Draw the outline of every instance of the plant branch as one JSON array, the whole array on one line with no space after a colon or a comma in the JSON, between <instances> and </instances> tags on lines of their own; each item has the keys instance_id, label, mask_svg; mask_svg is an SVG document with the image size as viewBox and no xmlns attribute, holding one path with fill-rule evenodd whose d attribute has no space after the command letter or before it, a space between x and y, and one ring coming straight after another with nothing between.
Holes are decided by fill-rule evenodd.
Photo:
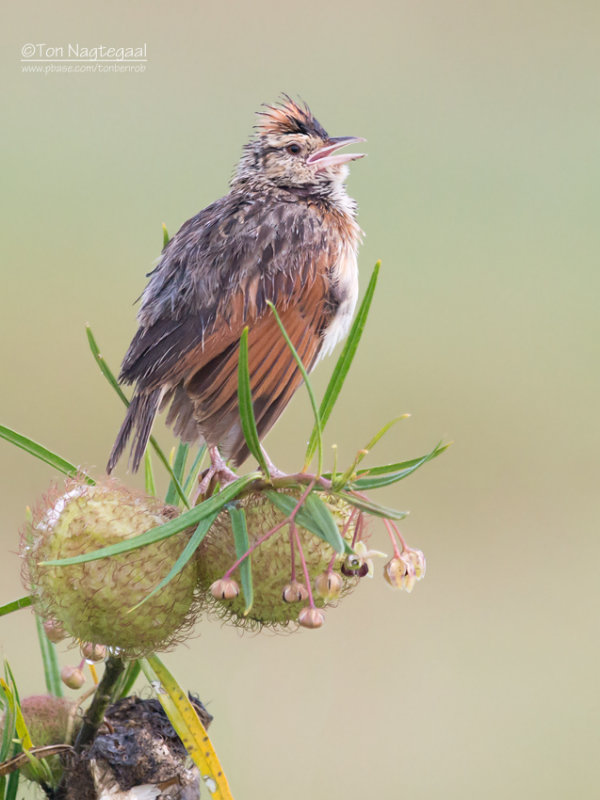
<instances>
[{"instance_id":1,"label":"plant branch","mask_svg":"<svg viewBox=\"0 0 600 800\"><path fill-rule=\"evenodd\" d=\"M74 745L75 752L79 753L93 742L98 730L104 719L106 710L112 701L114 688L126 667L124 660L118 656L110 655L106 661L103 677L97 687L91 705L84 715L83 723Z\"/></svg>"}]
</instances>

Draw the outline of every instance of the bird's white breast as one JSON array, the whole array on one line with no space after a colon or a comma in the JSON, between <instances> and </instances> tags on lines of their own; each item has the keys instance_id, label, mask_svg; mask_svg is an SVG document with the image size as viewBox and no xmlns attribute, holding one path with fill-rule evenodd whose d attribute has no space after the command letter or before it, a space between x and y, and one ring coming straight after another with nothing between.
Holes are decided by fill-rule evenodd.
<instances>
[{"instance_id":1,"label":"bird's white breast","mask_svg":"<svg viewBox=\"0 0 600 800\"><path fill-rule=\"evenodd\" d=\"M358 279L357 250L356 244L345 243L332 273L332 277L341 301L329 325L323 333L323 344L320 353L320 357L330 354L334 348L347 334L351 325L358 297L359 286Z\"/></svg>"}]
</instances>

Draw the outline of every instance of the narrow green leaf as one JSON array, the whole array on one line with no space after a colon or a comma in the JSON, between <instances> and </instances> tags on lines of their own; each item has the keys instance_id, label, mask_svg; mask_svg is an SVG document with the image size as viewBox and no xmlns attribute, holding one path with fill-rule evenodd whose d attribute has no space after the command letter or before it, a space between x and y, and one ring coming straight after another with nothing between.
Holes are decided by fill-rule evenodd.
<instances>
[{"instance_id":1,"label":"narrow green leaf","mask_svg":"<svg viewBox=\"0 0 600 800\"><path fill-rule=\"evenodd\" d=\"M185 512L176 518L125 541L74 557L44 562L39 563L44 566L65 566L99 559L134 550L147 545L170 537L189 527L197 525L200 521L222 510L228 502L233 500L251 484L264 476L258 472L253 472L239 478L200 504Z\"/></svg>"},{"instance_id":2,"label":"narrow green leaf","mask_svg":"<svg viewBox=\"0 0 600 800\"><path fill-rule=\"evenodd\" d=\"M139 660L134 660L129 662L125 670L120 677L113 694L113 702L126 697L130 694L141 670L141 666Z\"/></svg>"},{"instance_id":3,"label":"narrow green leaf","mask_svg":"<svg viewBox=\"0 0 600 800\"><path fill-rule=\"evenodd\" d=\"M314 429L316 433L318 456L317 476L322 473L323 459L322 425L313 389L308 374L300 357L287 332L282 322L274 305L271 301L266 301L275 317L277 323L302 375L310 400L315 421ZM307 462L304 467L309 467Z\"/></svg>"},{"instance_id":4,"label":"narrow green leaf","mask_svg":"<svg viewBox=\"0 0 600 800\"><path fill-rule=\"evenodd\" d=\"M156 488L152 464L150 452L146 449L144 456L145 480L145 490L148 495L156 496Z\"/></svg>"},{"instance_id":5,"label":"narrow green leaf","mask_svg":"<svg viewBox=\"0 0 600 800\"><path fill-rule=\"evenodd\" d=\"M10 701L3 687L0 684L0 697L4 711L2 734L2 738L0 746L0 762L6 761L10 756L13 740L16 735L15 724L16 726L16 715L14 711L14 705Z\"/></svg>"},{"instance_id":6,"label":"narrow green leaf","mask_svg":"<svg viewBox=\"0 0 600 800\"><path fill-rule=\"evenodd\" d=\"M49 694L58 697L63 696L60 672L55 645L48 638L44 630L40 617L36 613L35 618L37 631L45 677L46 687Z\"/></svg>"},{"instance_id":7,"label":"narrow green leaf","mask_svg":"<svg viewBox=\"0 0 600 800\"><path fill-rule=\"evenodd\" d=\"M248 327L245 327L240 340L238 368L238 400L240 420L242 429L248 449L257 461L265 475L269 478L269 471L260 444L253 407L248 360Z\"/></svg>"},{"instance_id":8,"label":"narrow green leaf","mask_svg":"<svg viewBox=\"0 0 600 800\"><path fill-rule=\"evenodd\" d=\"M7 603L0 607L0 617L9 614L22 608L25 608L31 606L33 602L32 596L26 596L14 601Z\"/></svg>"},{"instance_id":9,"label":"narrow green leaf","mask_svg":"<svg viewBox=\"0 0 600 800\"><path fill-rule=\"evenodd\" d=\"M163 249L167 246L170 240L170 239L167 228L165 223L162 223L163 239Z\"/></svg>"},{"instance_id":10,"label":"narrow green leaf","mask_svg":"<svg viewBox=\"0 0 600 800\"><path fill-rule=\"evenodd\" d=\"M411 415L406 413L394 418L387 423L378 431L364 448L367 452L371 451L374 447L385 434L397 423L406 419Z\"/></svg>"},{"instance_id":11,"label":"narrow green leaf","mask_svg":"<svg viewBox=\"0 0 600 800\"><path fill-rule=\"evenodd\" d=\"M337 443L332 445L333 453L333 467L331 475L332 482L336 482L338 472L337 471L338 451L338 447Z\"/></svg>"},{"instance_id":12,"label":"narrow green leaf","mask_svg":"<svg viewBox=\"0 0 600 800\"><path fill-rule=\"evenodd\" d=\"M84 475L87 482L92 485L96 482L70 462L49 450L42 445L27 437L5 426L0 425L0 437L13 444L53 467L64 474L72 477L78 475Z\"/></svg>"},{"instance_id":13,"label":"narrow green leaf","mask_svg":"<svg viewBox=\"0 0 600 800\"><path fill-rule=\"evenodd\" d=\"M116 378L101 354L99 348L89 324L86 327L86 333L89 345L94 358L102 373L125 405L127 407L131 404L122 390ZM153 448L156 454L174 483L178 494L185 506L189 509L189 502L179 482L174 474L167 457L158 443L154 436L150 436L149 443Z\"/></svg>"},{"instance_id":14,"label":"narrow green leaf","mask_svg":"<svg viewBox=\"0 0 600 800\"><path fill-rule=\"evenodd\" d=\"M158 444L155 438L151 435L149 442L155 451L159 459L165 468L170 477L171 481L174 485L178 495L186 508L190 509L190 504L179 481L175 476L167 458L163 451Z\"/></svg>"},{"instance_id":15,"label":"narrow green leaf","mask_svg":"<svg viewBox=\"0 0 600 800\"><path fill-rule=\"evenodd\" d=\"M298 501L295 497L273 490L265 490L264 493L272 504L288 517L295 509ZM301 521L302 517L303 508L300 508L295 515L296 521L302 526L315 533L308 525L314 525L311 519Z\"/></svg>"},{"instance_id":16,"label":"narrow green leaf","mask_svg":"<svg viewBox=\"0 0 600 800\"><path fill-rule=\"evenodd\" d=\"M23 748L20 739L26 747L31 747L31 740L25 725L20 705L18 692L12 671L6 659L4 665L5 679L0 678L0 687L5 705L5 720L9 720L5 725L5 731L3 735L3 748L7 729L11 730L12 734L7 744L7 751L5 760L9 760L21 753ZM19 782L20 770L14 770L9 777L5 793L5 799L16 800L18 786Z\"/></svg>"},{"instance_id":17,"label":"narrow green leaf","mask_svg":"<svg viewBox=\"0 0 600 800\"><path fill-rule=\"evenodd\" d=\"M398 462L360 469L356 471L357 476L361 479L367 476L383 475L400 471L420 463L425 456L420 457ZM444 445L440 444L435 447L431 457L435 458L451 446L452 442ZM324 473L322 477L328 479L332 479L332 473Z\"/></svg>"},{"instance_id":18,"label":"narrow green leaf","mask_svg":"<svg viewBox=\"0 0 600 800\"><path fill-rule=\"evenodd\" d=\"M344 553L344 541L333 516L328 506L317 493L311 492L306 499L304 506L304 510L318 523L319 528L323 533L325 539L338 554Z\"/></svg>"},{"instance_id":19,"label":"narrow green leaf","mask_svg":"<svg viewBox=\"0 0 600 800\"><path fill-rule=\"evenodd\" d=\"M214 521L220 512L216 512L200 521L196 529L168 573L144 599L128 610L128 613L137 609L168 584L185 566L193 556L196 550L208 532Z\"/></svg>"},{"instance_id":20,"label":"narrow green leaf","mask_svg":"<svg viewBox=\"0 0 600 800\"><path fill-rule=\"evenodd\" d=\"M367 491L378 488L382 488L393 484L409 476L421 466L429 459L423 459L412 467L398 472L383 476L376 476L358 479L350 484L348 484L348 488L362 491Z\"/></svg>"},{"instance_id":21,"label":"narrow green leaf","mask_svg":"<svg viewBox=\"0 0 600 800\"><path fill-rule=\"evenodd\" d=\"M383 518L400 520L405 518L409 512L403 511L398 511L355 496L347 493L334 493L348 503L369 514Z\"/></svg>"},{"instance_id":22,"label":"narrow green leaf","mask_svg":"<svg viewBox=\"0 0 600 800\"><path fill-rule=\"evenodd\" d=\"M294 518L297 524L314 534L331 546L339 553L344 552L344 545L338 530L336 538L328 521L324 521L324 517L321 509L316 510L316 504L309 500L311 493L305 501L303 505L296 513ZM288 517L293 512L297 505L297 498L272 490L265 490L265 494L272 504Z\"/></svg>"},{"instance_id":23,"label":"narrow green leaf","mask_svg":"<svg viewBox=\"0 0 600 800\"><path fill-rule=\"evenodd\" d=\"M17 796L19 783L21 772L20 770L16 770L9 775L5 796L5 800L17 800ZM12 755L17 755L17 750L14 754Z\"/></svg>"},{"instance_id":24,"label":"narrow green leaf","mask_svg":"<svg viewBox=\"0 0 600 800\"><path fill-rule=\"evenodd\" d=\"M227 509L229 513L231 520L237 558L241 557L249 550L249 543L245 513L243 509L237 507L233 504L228 504ZM251 555L248 555L241 563L239 567L242 589L245 601L244 616L248 614L252 607L253 603L253 585L251 563Z\"/></svg>"},{"instance_id":25,"label":"narrow green leaf","mask_svg":"<svg viewBox=\"0 0 600 800\"><path fill-rule=\"evenodd\" d=\"M409 417L408 413L395 418L382 427L369 442L364 449L360 450L351 465L334 483L334 488L340 488L346 485L351 478L355 473L358 466L361 462L369 453L377 443L396 423Z\"/></svg>"},{"instance_id":26,"label":"narrow green leaf","mask_svg":"<svg viewBox=\"0 0 600 800\"><path fill-rule=\"evenodd\" d=\"M412 474L423 465L434 458L439 454L439 450L435 450L418 460L410 466L392 473L381 475L370 476L359 478L350 485L352 489L363 491L379 488L393 484L407 477Z\"/></svg>"},{"instance_id":27,"label":"narrow green leaf","mask_svg":"<svg viewBox=\"0 0 600 800\"><path fill-rule=\"evenodd\" d=\"M427 461L434 459L450 447L452 443L442 444L440 443L429 453L424 456L400 462L363 469L357 471L358 479L362 480L367 477L403 472L405 470L420 466Z\"/></svg>"},{"instance_id":28,"label":"narrow green leaf","mask_svg":"<svg viewBox=\"0 0 600 800\"><path fill-rule=\"evenodd\" d=\"M353 360L365 326L376 285L381 263L379 260L375 266L365 294L343 349L339 357L328 385L319 410L319 415L322 433L335 404ZM316 449L318 440L318 431L314 427L306 451L305 463L310 463Z\"/></svg>"},{"instance_id":29,"label":"narrow green leaf","mask_svg":"<svg viewBox=\"0 0 600 800\"><path fill-rule=\"evenodd\" d=\"M178 446L173 467L173 472L175 479L179 481L180 485L183 480L183 475L189 450L189 444L180 442ZM171 480L167 493L165 501L167 504L174 505L177 503L178 494L176 486L173 480Z\"/></svg>"},{"instance_id":30,"label":"narrow green leaf","mask_svg":"<svg viewBox=\"0 0 600 800\"><path fill-rule=\"evenodd\" d=\"M10 687L14 700L16 704L20 710L20 698L15 678L9 663L6 658L4 662L5 674L5 678L6 682ZM19 714L17 711L17 721L19 721Z\"/></svg>"},{"instance_id":31,"label":"narrow green leaf","mask_svg":"<svg viewBox=\"0 0 600 800\"><path fill-rule=\"evenodd\" d=\"M117 379L101 354L100 350L90 326L86 324L86 333L89 345L94 358L102 373L124 404L128 407L130 402L121 388Z\"/></svg>"},{"instance_id":32,"label":"narrow green leaf","mask_svg":"<svg viewBox=\"0 0 600 800\"><path fill-rule=\"evenodd\" d=\"M206 445L202 445L199 449L184 484L184 491L188 497L188 499L191 499L192 491L194 487L200 471L203 458L207 451Z\"/></svg>"}]
</instances>

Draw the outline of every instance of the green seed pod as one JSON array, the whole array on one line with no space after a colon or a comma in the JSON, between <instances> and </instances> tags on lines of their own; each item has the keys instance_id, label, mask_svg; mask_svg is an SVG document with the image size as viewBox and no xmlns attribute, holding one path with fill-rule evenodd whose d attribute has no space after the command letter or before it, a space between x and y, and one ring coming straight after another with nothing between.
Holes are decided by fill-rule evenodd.
<instances>
[{"instance_id":1,"label":"green seed pod","mask_svg":"<svg viewBox=\"0 0 600 800\"><path fill-rule=\"evenodd\" d=\"M70 744L77 732L81 724L81 719L76 714L75 703L66 699L50 695L37 695L24 698L21 702L21 710L34 747L40 747L59 744ZM62 775L62 764L58 755L54 755L46 759L52 776L52 785L57 786ZM21 768L22 775L31 781L40 780L31 764L27 764ZM3 727L3 720L1 721L0 732Z\"/></svg>"},{"instance_id":2,"label":"green seed pod","mask_svg":"<svg viewBox=\"0 0 600 800\"><path fill-rule=\"evenodd\" d=\"M73 638L120 649L125 656L134 657L165 649L182 638L180 633L193 620L196 570L193 560L170 582L135 611L129 610L145 598L168 572L179 555L189 535L187 531L145 547L106 558L65 566L44 566L42 562L78 556L109 545L125 541L167 522L178 514L177 510L111 480L90 487L82 478L68 480L63 491L55 489L38 507L22 533L21 554L25 561L25 576L27 587L34 597L36 609L44 618L58 621Z\"/></svg>"},{"instance_id":3,"label":"green seed pod","mask_svg":"<svg viewBox=\"0 0 600 800\"><path fill-rule=\"evenodd\" d=\"M296 582L292 584L291 569L290 529L287 523L253 551L251 558L253 589L253 605L248 613L244 614L246 602L243 593L223 600L223 594L210 591L237 559L230 515L225 510L217 518L197 551L198 578L200 587L209 604L220 616L238 626L257 629L263 626L282 627L290 624L297 625L307 592L303 584L298 591L298 581L305 581L298 548L294 546ZM264 493L255 491L242 498L238 503L245 513L250 547L285 519L285 515L270 502ZM312 585L316 577L326 570L334 554L333 549L316 535L298 526L297 528ZM352 507L340 500L322 496L326 501L339 529L343 531L353 511ZM357 576L344 576L340 575L342 597L358 584ZM354 518L343 534L350 544L354 533L355 524ZM330 599L314 596L315 604L321 608L331 604ZM337 575L344 556L336 556L333 569ZM231 574L238 586L242 586L239 568ZM298 499L303 492L296 490L292 495Z\"/></svg>"}]
</instances>

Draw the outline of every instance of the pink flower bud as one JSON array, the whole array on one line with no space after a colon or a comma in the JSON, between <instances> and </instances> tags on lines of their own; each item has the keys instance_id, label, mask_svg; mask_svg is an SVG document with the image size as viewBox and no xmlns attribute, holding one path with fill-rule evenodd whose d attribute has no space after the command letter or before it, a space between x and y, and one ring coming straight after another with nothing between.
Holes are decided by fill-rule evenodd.
<instances>
[{"instance_id":1,"label":"pink flower bud","mask_svg":"<svg viewBox=\"0 0 600 800\"><path fill-rule=\"evenodd\" d=\"M282 592L282 599L287 603L294 603L303 601L308 598L308 591L304 585L297 581L293 581L285 586Z\"/></svg>"},{"instance_id":2,"label":"pink flower bud","mask_svg":"<svg viewBox=\"0 0 600 800\"><path fill-rule=\"evenodd\" d=\"M315 589L318 595L325 600L334 600L339 597L343 586L343 579L339 574L332 571L327 571L318 575L315 581Z\"/></svg>"},{"instance_id":3,"label":"pink flower bud","mask_svg":"<svg viewBox=\"0 0 600 800\"><path fill-rule=\"evenodd\" d=\"M66 665L61 671L61 681L68 687L76 690L81 688L85 682L85 678L82 670L76 667Z\"/></svg>"},{"instance_id":4,"label":"pink flower bud","mask_svg":"<svg viewBox=\"0 0 600 800\"><path fill-rule=\"evenodd\" d=\"M88 660L95 662L102 661L106 655L106 647L103 645L95 644L90 642L86 642L81 645L81 652L83 657Z\"/></svg>"},{"instance_id":5,"label":"pink flower bud","mask_svg":"<svg viewBox=\"0 0 600 800\"><path fill-rule=\"evenodd\" d=\"M210 587L210 591L213 597L220 600L231 600L238 596L240 592L240 588L236 581L230 578L222 578L212 583Z\"/></svg>"},{"instance_id":6,"label":"pink flower bud","mask_svg":"<svg viewBox=\"0 0 600 800\"><path fill-rule=\"evenodd\" d=\"M299 624L304 627L314 629L319 628L323 625L325 620L323 612L321 610L314 607L305 607L300 612L298 618Z\"/></svg>"}]
</instances>

